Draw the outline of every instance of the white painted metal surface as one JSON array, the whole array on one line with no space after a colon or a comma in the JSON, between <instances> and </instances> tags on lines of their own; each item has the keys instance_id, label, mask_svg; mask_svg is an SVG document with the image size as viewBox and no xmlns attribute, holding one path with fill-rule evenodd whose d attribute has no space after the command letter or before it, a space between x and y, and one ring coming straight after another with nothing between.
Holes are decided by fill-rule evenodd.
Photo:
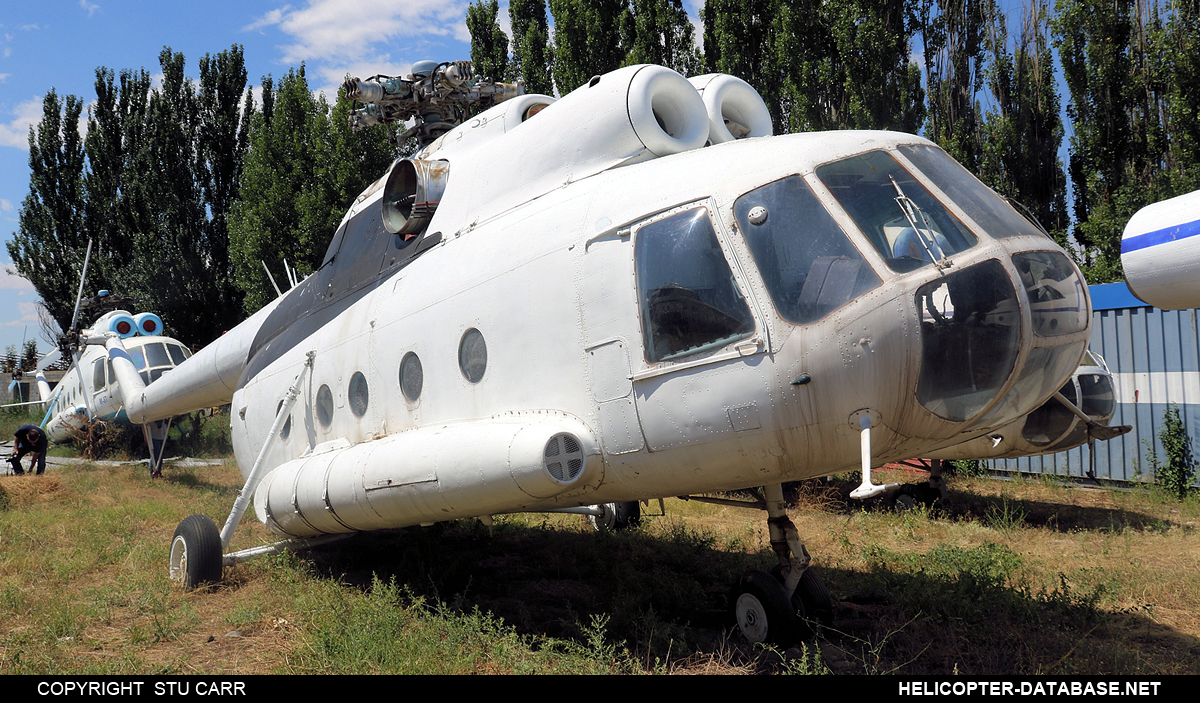
<instances>
[{"instance_id":1,"label":"white painted metal surface","mask_svg":"<svg viewBox=\"0 0 1200 703\"><path fill-rule=\"evenodd\" d=\"M1200 307L1200 190L1149 205L1135 213L1127 224L1122 237L1122 264L1129 289L1141 300L1167 311Z\"/></svg>"}]
</instances>

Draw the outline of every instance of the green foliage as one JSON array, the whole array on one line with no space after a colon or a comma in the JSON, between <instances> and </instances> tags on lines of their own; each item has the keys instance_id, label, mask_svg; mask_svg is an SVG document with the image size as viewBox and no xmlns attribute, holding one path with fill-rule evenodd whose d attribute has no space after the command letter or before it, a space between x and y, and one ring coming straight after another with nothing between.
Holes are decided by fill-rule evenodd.
<instances>
[{"instance_id":1,"label":"green foliage","mask_svg":"<svg viewBox=\"0 0 1200 703\"><path fill-rule=\"evenodd\" d=\"M246 77L240 46L202 59L200 84L185 76L183 55L165 48L160 55L162 86L152 89L149 72L123 70L117 83L112 70L100 66L96 72L96 100L89 108L87 140L81 140L77 128L82 102L70 96L62 109L53 90L48 93L31 156L31 190L23 208L21 231L8 246L15 269L33 283L58 327L66 329L71 321L88 238L95 240L86 291L108 288L137 299L140 308L158 313L184 344L205 344L228 327L241 308L238 292L231 284L225 218L237 192L237 175L246 141L246 119L254 103L241 104Z\"/></svg>"},{"instance_id":2,"label":"green foliage","mask_svg":"<svg viewBox=\"0 0 1200 703\"><path fill-rule=\"evenodd\" d=\"M1055 85L1054 58L1050 48L1049 11L1042 0L1027 5L1029 14L1020 31L1014 51L1009 51L1005 16L994 11L988 45L992 63L987 73L987 80L996 108L988 112L982 128L982 150L979 173L981 179L1002 195L1013 199L1028 208L1040 224L1063 246L1067 245L1068 216L1065 203L1066 177L1058 152L1063 138L1059 98Z\"/></svg>"},{"instance_id":3,"label":"green foliage","mask_svg":"<svg viewBox=\"0 0 1200 703\"><path fill-rule=\"evenodd\" d=\"M978 171L981 152L980 117L976 96L983 86L986 32L995 16L995 8L989 0L962 0L937 3L938 13L933 14L934 0L921 0L916 20L923 40L928 108L926 136L940 145L972 172Z\"/></svg>"},{"instance_id":4,"label":"green foliage","mask_svg":"<svg viewBox=\"0 0 1200 703\"><path fill-rule=\"evenodd\" d=\"M498 0L480 0L467 7L466 24L471 36L471 58L476 74L497 81L505 81L509 76L510 72L508 64L508 39L498 24Z\"/></svg>"},{"instance_id":5,"label":"green foliage","mask_svg":"<svg viewBox=\"0 0 1200 703\"><path fill-rule=\"evenodd\" d=\"M681 0L633 0L629 11L624 17L622 31L625 37L624 42L629 48L625 61L627 65L648 63L666 66L686 76L696 75L702 72L702 59L695 45L693 27Z\"/></svg>"},{"instance_id":6,"label":"green foliage","mask_svg":"<svg viewBox=\"0 0 1200 703\"><path fill-rule=\"evenodd\" d=\"M509 13L512 32L512 74L524 80L526 93L553 95L552 65L554 52L547 20L547 9L545 0L510 0Z\"/></svg>"},{"instance_id":7,"label":"green foliage","mask_svg":"<svg viewBox=\"0 0 1200 703\"><path fill-rule=\"evenodd\" d=\"M394 156L383 126L351 133L346 117L350 106L341 90L332 112L323 95L316 96L310 91L303 64L299 70L289 70L276 87L270 77L263 78L263 112L252 116L248 150L242 168L239 197L229 217L230 254L236 283L244 294L244 310L250 315L275 297L274 289L263 268L264 262L279 282L283 277L285 259L302 278L317 269L347 208L364 188L382 175Z\"/></svg>"},{"instance_id":8,"label":"green foliage","mask_svg":"<svg viewBox=\"0 0 1200 703\"><path fill-rule=\"evenodd\" d=\"M1197 69L1196 50L1200 34L1194 2L1163 6L1124 0L1058 0L1056 17L1051 23L1070 96L1067 112L1073 123L1070 174L1074 187L1075 239L1084 251L1084 272L1093 283L1121 280L1120 241L1125 223L1133 213L1147 204L1194 189L1200 182L1196 174L1196 135L1200 133L1193 92Z\"/></svg>"},{"instance_id":9,"label":"green foliage","mask_svg":"<svg viewBox=\"0 0 1200 703\"><path fill-rule=\"evenodd\" d=\"M43 98L43 114L41 122L30 130L29 143L30 189L22 204L19 214L19 227L7 247L15 272L32 283L52 316L64 329L70 323L87 240L81 216L85 200L84 185L84 147L77 127L84 101L70 94L61 100L52 87Z\"/></svg>"},{"instance_id":10,"label":"green foliage","mask_svg":"<svg viewBox=\"0 0 1200 703\"><path fill-rule=\"evenodd\" d=\"M1164 412L1163 423L1158 435L1166 457L1166 465L1159 464L1157 452L1150 446L1148 459L1155 477L1156 484L1169 494L1181 499L1187 495L1196 476L1196 466L1191 449L1191 443L1177 405L1172 402Z\"/></svg>"},{"instance_id":11,"label":"green foliage","mask_svg":"<svg viewBox=\"0 0 1200 703\"><path fill-rule=\"evenodd\" d=\"M732 0L709 0L703 9L705 60L708 70L730 73L749 81L762 95L772 115L776 133L829 129L897 129L915 133L923 122L925 110L919 68L909 60L912 32L906 21L909 11L906 0L879 2L855 0L815 3L805 0L756 0L748 3Z\"/></svg>"},{"instance_id":12,"label":"green foliage","mask_svg":"<svg viewBox=\"0 0 1200 703\"><path fill-rule=\"evenodd\" d=\"M550 0L549 7L554 18L553 41L554 46L553 77L559 93L563 96L584 84L593 76L609 72L623 66L628 48L622 45L622 19L628 11L626 0Z\"/></svg>"}]
</instances>

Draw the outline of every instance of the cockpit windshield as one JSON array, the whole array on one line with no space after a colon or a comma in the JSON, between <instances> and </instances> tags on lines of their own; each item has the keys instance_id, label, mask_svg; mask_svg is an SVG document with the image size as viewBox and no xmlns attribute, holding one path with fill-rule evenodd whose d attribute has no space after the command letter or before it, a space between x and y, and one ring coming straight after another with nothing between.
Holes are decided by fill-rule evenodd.
<instances>
[{"instance_id":1,"label":"cockpit windshield","mask_svg":"<svg viewBox=\"0 0 1200 703\"><path fill-rule=\"evenodd\" d=\"M957 205L989 235L996 238L1003 238L1025 235L1045 235L1026 218L1021 215L940 148L929 145L907 145L899 148L900 153L909 160L938 188Z\"/></svg>"},{"instance_id":2,"label":"cockpit windshield","mask_svg":"<svg viewBox=\"0 0 1200 703\"><path fill-rule=\"evenodd\" d=\"M893 271L905 272L917 269L974 246L978 239L888 153L883 151L873 151L817 167L816 174L855 222Z\"/></svg>"},{"instance_id":3,"label":"cockpit windshield","mask_svg":"<svg viewBox=\"0 0 1200 703\"><path fill-rule=\"evenodd\" d=\"M157 379L165 372L182 363L192 355L184 346L169 342L151 342L136 346L127 346L127 352L132 362L142 377L144 383L148 384Z\"/></svg>"}]
</instances>

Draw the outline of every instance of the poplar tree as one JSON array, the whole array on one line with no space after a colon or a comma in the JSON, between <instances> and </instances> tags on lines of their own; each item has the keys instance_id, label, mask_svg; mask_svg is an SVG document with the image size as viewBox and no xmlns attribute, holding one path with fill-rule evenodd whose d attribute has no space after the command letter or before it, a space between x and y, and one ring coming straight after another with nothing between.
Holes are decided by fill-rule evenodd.
<instances>
[{"instance_id":1,"label":"poplar tree","mask_svg":"<svg viewBox=\"0 0 1200 703\"><path fill-rule=\"evenodd\" d=\"M553 41L554 47L553 76L559 94L564 95L587 83L591 77L612 71L624 65L627 49L622 43L621 21L628 11L626 0L550 0L550 9L554 19Z\"/></svg>"},{"instance_id":2,"label":"poplar tree","mask_svg":"<svg viewBox=\"0 0 1200 703\"><path fill-rule=\"evenodd\" d=\"M982 149L981 118L977 97L984 84L985 72L987 29L1004 20L989 0L920 0L917 20L922 38L926 81L927 115L925 135L944 149L971 171L978 173Z\"/></svg>"},{"instance_id":3,"label":"poplar tree","mask_svg":"<svg viewBox=\"0 0 1200 703\"><path fill-rule=\"evenodd\" d=\"M988 35L988 51L991 65L987 71L987 82L994 106L984 119L981 160L978 174L981 179L1002 195L1012 198L1027 208L1058 242L1068 248L1067 233L1069 222L1065 201L1066 175L1058 154L1064 134L1060 116L1060 100L1055 83L1054 62L1050 47L1048 7L1040 1L1026 5L1026 14L1013 51L1009 50L1006 24L1003 16L997 13Z\"/></svg>"},{"instance_id":4,"label":"poplar tree","mask_svg":"<svg viewBox=\"0 0 1200 703\"><path fill-rule=\"evenodd\" d=\"M625 43L629 48L625 61L626 65L643 64L656 64L666 66L685 76L696 75L703 72L703 61L695 44L694 29L681 0L633 0L629 11L625 16Z\"/></svg>"},{"instance_id":5,"label":"poplar tree","mask_svg":"<svg viewBox=\"0 0 1200 703\"><path fill-rule=\"evenodd\" d=\"M67 329L71 321L87 239L82 217L84 198L83 180L84 150L78 127L83 101L71 94L60 100L53 88L43 98L43 116L39 124L30 130L29 141L30 190L19 211L19 227L7 247L15 272L30 281L41 296L47 309L61 329Z\"/></svg>"},{"instance_id":6,"label":"poplar tree","mask_svg":"<svg viewBox=\"0 0 1200 703\"><path fill-rule=\"evenodd\" d=\"M303 67L289 71L276 85L269 77L263 79L263 111L252 116L248 150L242 168L239 198L230 215L230 251L236 284L244 294L244 313L252 314L276 296L264 266L264 262L281 288L285 288L284 259L302 277L318 269L343 215L365 187L382 176L395 154L381 125L352 134L347 119L349 104L341 90L332 111L324 95L313 96Z\"/></svg>"},{"instance_id":7,"label":"poplar tree","mask_svg":"<svg viewBox=\"0 0 1200 703\"><path fill-rule=\"evenodd\" d=\"M1120 239L1127 220L1141 207L1191 189L1197 164L1173 144L1195 144L1195 85L1179 83L1194 78L1195 57L1183 55L1197 48L1194 20L1182 19L1195 17L1196 0L1186 0L1165 10L1158 3L1127 0L1059 0L1052 27L1070 97L1067 113L1073 124L1069 174L1074 187L1075 241L1084 249L1084 272L1094 284L1122 279L1120 256Z\"/></svg>"},{"instance_id":8,"label":"poplar tree","mask_svg":"<svg viewBox=\"0 0 1200 703\"><path fill-rule=\"evenodd\" d=\"M512 51L513 75L525 81L526 93L552 95L554 90L552 72L554 48L551 43L545 0L510 0L509 13L513 36L511 41Z\"/></svg>"},{"instance_id":9,"label":"poplar tree","mask_svg":"<svg viewBox=\"0 0 1200 703\"><path fill-rule=\"evenodd\" d=\"M471 58L474 70L477 75L486 77L493 81L504 81L510 79L510 72L508 60L508 39L498 24L498 0L480 0L467 7L466 23L471 36Z\"/></svg>"}]
</instances>

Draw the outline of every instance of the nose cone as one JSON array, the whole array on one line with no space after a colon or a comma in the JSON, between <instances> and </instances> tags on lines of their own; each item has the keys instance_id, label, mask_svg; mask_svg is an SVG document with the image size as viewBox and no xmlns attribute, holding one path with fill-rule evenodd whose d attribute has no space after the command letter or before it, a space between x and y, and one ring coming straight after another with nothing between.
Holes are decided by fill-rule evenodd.
<instances>
[{"instance_id":1,"label":"nose cone","mask_svg":"<svg viewBox=\"0 0 1200 703\"><path fill-rule=\"evenodd\" d=\"M949 422L964 423L973 431L996 428L1032 412L1065 383L1079 363L1090 333L1091 311L1088 293L1076 268L1061 252L1036 251L1013 254L1010 268L994 258L928 283L918 290L917 302L921 318L922 361L917 391L918 401L931 413Z\"/></svg>"}]
</instances>

